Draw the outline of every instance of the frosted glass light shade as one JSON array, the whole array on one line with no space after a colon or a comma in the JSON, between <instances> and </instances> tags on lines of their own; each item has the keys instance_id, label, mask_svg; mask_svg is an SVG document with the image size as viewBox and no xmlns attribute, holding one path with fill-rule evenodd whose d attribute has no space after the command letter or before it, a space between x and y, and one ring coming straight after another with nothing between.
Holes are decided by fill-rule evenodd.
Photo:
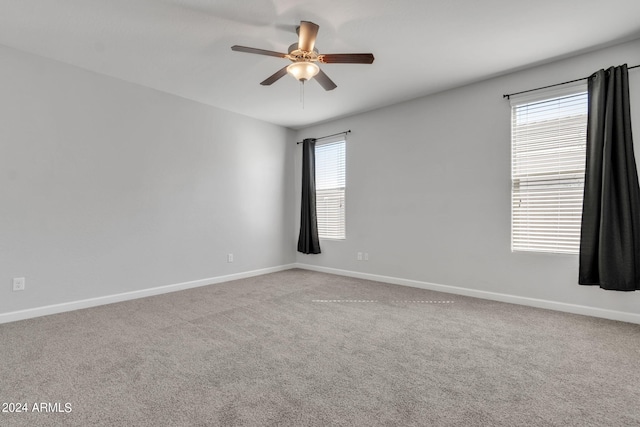
<instances>
[{"instance_id":1,"label":"frosted glass light shade","mask_svg":"<svg viewBox=\"0 0 640 427\"><path fill-rule=\"evenodd\" d=\"M314 77L319 71L319 67L315 63L309 62L295 62L287 67L287 72L299 81L303 81L308 80Z\"/></svg>"}]
</instances>

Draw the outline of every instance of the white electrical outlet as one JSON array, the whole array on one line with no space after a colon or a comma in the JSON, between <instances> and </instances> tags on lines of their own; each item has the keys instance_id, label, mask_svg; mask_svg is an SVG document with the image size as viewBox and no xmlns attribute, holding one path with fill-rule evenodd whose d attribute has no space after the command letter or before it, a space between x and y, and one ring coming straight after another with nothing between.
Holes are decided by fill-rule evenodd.
<instances>
[{"instance_id":1,"label":"white electrical outlet","mask_svg":"<svg viewBox=\"0 0 640 427\"><path fill-rule=\"evenodd\" d=\"M362 252L357 252L357 260L360 261L364 258L363 257Z\"/></svg>"},{"instance_id":2,"label":"white electrical outlet","mask_svg":"<svg viewBox=\"0 0 640 427\"><path fill-rule=\"evenodd\" d=\"M227 261L228 263L232 263L234 260L234 255L231 253L230 252L227 256Z\"/></svg>"},{"instance_id":3,"label":"white electrical outlet","mask_svg":"<svg viewBox=\"0 0 640 427\"><path fill-rule=\"evenodd\" d=\"M364 254L364 260L367 261L369 260L369 255L366 251Z\"/></svg>"},{"instance_id":4,"label":"white electrical outlet","mask_svg":"<svg viewBox=\"0 0 640 427\"><path fill-rule=\"evenodd\" d=\"M25 290L26 282L26 278L22 277L18 277L20 278L13 278L13 291L21 291Z\"/></svg>"}]
</instances>

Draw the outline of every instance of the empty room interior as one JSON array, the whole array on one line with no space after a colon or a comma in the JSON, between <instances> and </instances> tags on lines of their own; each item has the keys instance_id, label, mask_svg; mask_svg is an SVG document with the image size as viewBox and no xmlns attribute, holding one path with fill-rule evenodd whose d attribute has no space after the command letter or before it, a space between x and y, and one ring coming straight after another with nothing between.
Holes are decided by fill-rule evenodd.
<instances>
[{"instance_id":1,"label":"empty room interior","mask_svg":"<svg viewBox=\"0 0 640 427\"><path fill-rule=\"evenodd\" d=\"M0 426L408 425L640 426L640 244L640 197L634 152L640 145L640 8L638 0L584 1L453 1L119 0L0 1Z\"/></svg>"}]
</instances>

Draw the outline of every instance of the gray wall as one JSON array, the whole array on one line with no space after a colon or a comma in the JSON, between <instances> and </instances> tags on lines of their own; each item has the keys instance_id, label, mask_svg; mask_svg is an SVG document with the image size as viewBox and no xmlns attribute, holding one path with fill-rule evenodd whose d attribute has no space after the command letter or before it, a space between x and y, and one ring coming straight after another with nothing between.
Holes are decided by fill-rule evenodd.
<instances>
[{"instance_id":1,"label":"gray wall","mask_svg":"<svg viewBox=\"0 0 640 427\"><path fill-rule=\"evenodd\" d=\"M0 48L0 263L0 313L103 296L283 265L295 261L292 225L293 217L293 131L7 48ZM13 276L27 278L25 292L11 292ZM227 263L226 254L235 253L235 263Z\"/></svg>"},{"instance_id":2,"label":"gray wall","mask_svg":"<svg viewBox=\"0 0 640 427\"><path fill-rule=\"evenodd\" d=\"M510 105L501 95L587 76L598 69L626 63L630 66L640 64L640 40L589 54L526 70L382 109L304 129L298 132L298 139L325 135L351 129L347 144L347 239L343 241L321 241L323 253L319 255L297 254L297 262L309 265L413 280L490 292L640 314L640 293L618 293L577 286L578 256L574 255L511 253L510 247ZM631 70L632 111L636 145L640 147L640 70ZM355 260L357 251L369 252L369 262ZM295 154L297 181L300 173L300 148Z\"/></svg>"}]
</instances>

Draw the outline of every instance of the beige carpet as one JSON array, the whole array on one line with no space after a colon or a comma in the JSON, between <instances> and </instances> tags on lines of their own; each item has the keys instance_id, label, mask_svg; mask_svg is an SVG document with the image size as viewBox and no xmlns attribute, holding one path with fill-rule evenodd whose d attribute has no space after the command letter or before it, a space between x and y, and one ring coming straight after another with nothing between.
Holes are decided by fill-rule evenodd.
<instances>
[{"instance_id":1,"label":"beige carpet","mask_svg":"<svg viewBox=\"0 0 640 427\"><path fill-rule=\"evenodd\" d=\"M640 426L640 325L635 325L300 270L290 270L249 279L57 315L0 325L0 404L27 403L27 413L0 413L0 426L194 426L261 425L286 426L326 425L539 426Z\"/></svg>"}]
</instances>

